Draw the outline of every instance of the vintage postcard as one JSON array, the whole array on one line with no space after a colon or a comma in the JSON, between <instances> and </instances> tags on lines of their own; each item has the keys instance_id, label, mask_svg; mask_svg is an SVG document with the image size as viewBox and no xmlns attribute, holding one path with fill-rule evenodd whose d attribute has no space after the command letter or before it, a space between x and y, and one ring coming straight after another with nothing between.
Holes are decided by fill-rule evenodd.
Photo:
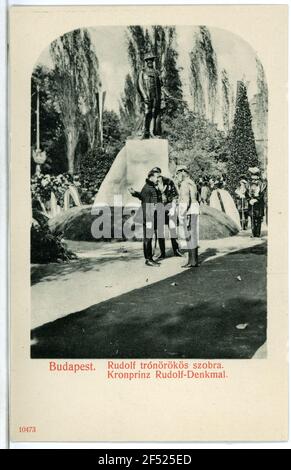
<instances>
[{"instance_id":1,"label":"vintage postcard","mask_svg":"<svg viewBox=\"0 0 291 470\"><path fill-rule=\"evenodd\" d=\"M11 317L10 441L283 441L288 439L287 170L287 7L283 5L207 6L11 7L9 17L9 90Z\"/></svg>"}]
</instances>

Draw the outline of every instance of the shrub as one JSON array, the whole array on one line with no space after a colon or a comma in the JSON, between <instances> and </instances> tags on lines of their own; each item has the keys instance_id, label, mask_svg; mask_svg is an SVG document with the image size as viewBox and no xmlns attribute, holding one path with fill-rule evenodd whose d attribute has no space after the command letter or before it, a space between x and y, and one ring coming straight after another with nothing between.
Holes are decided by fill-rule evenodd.
<instances>
[{"instance_id":1,"label":"shrub","mask_svg":"<svg viewBox=\"0 0 291 470\"><path fill-rule=\"evenodd\" d=\"M42 214L38 211L33 211L33 222L31 226L31 263L43 263L67 261L72 259L76 259L77 257L74 253L67 249L64 241L62 237L62 233L58 232L52 233L49 228L47 222Z\"/></svg>"}]
</instances>

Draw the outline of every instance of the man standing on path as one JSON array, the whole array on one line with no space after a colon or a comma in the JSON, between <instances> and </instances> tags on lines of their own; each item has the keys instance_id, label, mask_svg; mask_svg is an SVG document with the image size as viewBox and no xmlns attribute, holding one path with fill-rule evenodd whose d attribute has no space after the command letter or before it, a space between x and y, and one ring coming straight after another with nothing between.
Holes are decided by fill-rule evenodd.
<instances>
[{"instance_id":1,"label":"man standing on path","mask_svg":"<svg viewBox=\"0 0 291 470\"><path fill-rule=\"evenodd\" d=\"M181 267L188 268L198 267L198 254L199 232L199 213L200 211L198 199L198 193L196 184L190 179L187 167L183 165L179 165L176 170L177 178L180 185L179 190L179 223L181 234L188 252L188 262Z\"/></svg>"},{"instance_id":2,"label":"man standing on path","mask_svg":"<svg viewBox=\"0 0 291 470\"><path fill-rule=\"evenodd\" d=\"M177 199L178 201L178 191L173 181L169 178L162 176L160 167L155 167L152 171L158 171L159 175L157 184L158 198L162 203L165 210L165 213L160 216L164 217L165 223L169 228L169 230L174 256L180 257L184 256L179 252L179 246L177 240L177 227L175 224L171 224L170 216L169 212L175 210ZM165 237L159 236L158 241L159 241L160 255L158 260L162 260L166 258L165 245Z\"/></svg>"},{"instance_id":3,"label":"man standing on path","mask_svg":"<svg viewBox=\"0 0 291 470\"><path fill-rule=\"evenodd\" d=\"M158 198L158 194L156 188L159 172L151 170L148 175L145 184L141 190L140 197L142 205L143 223L143 248L145 260L145 265L153 267L158 267L160 263L154 260L153 259L152 241L154 233L157 229L157 216Z\"/></svg>"},{"instance_id":4,"label":"man standing on path","mask_svg":"<svg viewBox=\"0 0 291 470\"><path fill-rule=\"evenodd\" d=\"M249 209L251 220L252 236L256 238L261 238L261 226L264 215L264 200L265 186L260 179L260 171L258 167L253 167L248 169L251 174L251 180L249 192L250 195L249 204L250 209Z\"/></svg>"},{"instance_id":5,"label":"man standing on path","mask_svg":"<svg viewBox=\"0 0 291 470\"><path fill-rule=\"evenodd\" d=\"M160 255L157 260L162 260L166 258L166 252L164 231L162 222L164 221L169 228L169 230L174 256L179 257L183 256L179 250L179 247L177 239L177 227L175 221L175 217L171 218L169 213L172 209L174 211L176 207L176 203L178 199L178 191L173 180L167 177L162 176L161 170L159 167L155 167L150 171L158 173L158 179L156 187L158 207L157 208L157 218L160 223L158 234L158 240L160 251ZM141 199L141 193L130 187L129 191L132 196Z\"/></svg>"}]
</instances>

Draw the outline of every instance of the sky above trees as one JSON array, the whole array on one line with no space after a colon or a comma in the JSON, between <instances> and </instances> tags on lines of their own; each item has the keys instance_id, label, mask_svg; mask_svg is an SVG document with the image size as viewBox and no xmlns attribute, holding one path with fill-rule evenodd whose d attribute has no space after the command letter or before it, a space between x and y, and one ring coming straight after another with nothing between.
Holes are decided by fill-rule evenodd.
<instances>
[{"instance_id":1,"label":"sky above trees","mask_svg":"<svg viewBox=\"0 0 291 470\"><path fill-rule=\"evenodd\" d=\"M118 112L119 109L120 97L124 89L125 78L130 69L127 51L126 36L126 27L99 27L97 28L88 28L94 45L99 62L101 79L104 88L107 92L105 107ZM225 30L214 28L208 28L211 34L212 44L217 57L218 72L226 69L231 83L236 90L236 81L243 79L248 82L248 96L250 101L257 91L257 80L256 53L248 43L241 38ZM177 39L178 65L180 68L180 75L183 86L183 91L184 97L188 102L191 110L193 99L190 92L190 52L194 43L194 34L197 28L192 26L176 26ZM50 56L48 47L40 56L39 63L50 67L52 63Z\"/></svg>"}]
</instances>

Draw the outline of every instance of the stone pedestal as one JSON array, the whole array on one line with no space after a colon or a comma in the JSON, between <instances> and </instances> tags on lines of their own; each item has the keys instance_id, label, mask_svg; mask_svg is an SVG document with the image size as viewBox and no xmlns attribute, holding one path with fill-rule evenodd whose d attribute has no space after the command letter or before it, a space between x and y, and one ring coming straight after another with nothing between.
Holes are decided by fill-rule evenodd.
<instances>
[{"instance_id":1,"label":"stone pedestal","mask_svg":"<svg viewBox=\"0 0 291 470\"><path fill-rule=\"evenodd\" d=\"M131 187L136 190L141 191L148 173L154 167L160 167L163 175L169 176L168 140L162 139L149 139L147 140L128 140L125 146L116 157L95 198L94 205L101 205L105 204L111 206L118 205L134 207L140 205L139 200L131 196L127 189Z\"/></svg>"}]
</instances>

